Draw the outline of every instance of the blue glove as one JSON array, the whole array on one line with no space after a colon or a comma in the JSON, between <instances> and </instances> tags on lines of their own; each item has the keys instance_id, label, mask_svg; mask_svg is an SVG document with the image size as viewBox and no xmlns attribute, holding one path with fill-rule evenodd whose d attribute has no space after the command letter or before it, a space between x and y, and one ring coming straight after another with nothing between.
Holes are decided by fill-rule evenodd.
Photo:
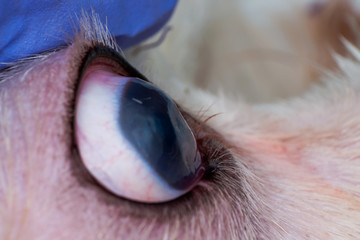
<instances>
[{"instance_id":1,"label":"blue glove","mask_svg":"<svg viewBox=\"0 0 360 240\"><path fill-rule=\"evenodd\" d=\"M95 0L36 0L32 1L26 0L19 0L15 1L5 0L0 0L0 69L7 65L3 63L8 63L43 51L66 45L67 41L74 36L76 28L74 27L76 19L80 17L82 9L91 15L91 9L93 8L100 18L103 23L107 23L110 31L116 38L119 45L123 49L136 44L158 31L166 22L170 17L175 7L177 0L111 0L107 1Z\"/></svg>"}]
</instances>

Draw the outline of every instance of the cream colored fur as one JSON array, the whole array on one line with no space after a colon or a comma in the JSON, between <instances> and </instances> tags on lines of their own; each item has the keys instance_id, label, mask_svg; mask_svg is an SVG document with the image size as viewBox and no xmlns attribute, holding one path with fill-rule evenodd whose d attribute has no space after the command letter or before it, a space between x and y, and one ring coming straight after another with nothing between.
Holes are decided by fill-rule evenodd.
<instances>
[{"instance_id":1,"label":"cream colored fur","mask_svg":"<svg viewBox=\"0 0 360 240\"><path fill-rule=\"evenodd\" d=\"M213 114L220 114L207 122L230 143L239 163L249 167L266 193L253 201L261 208L260 213L270 211L271 218L261 223L267 239L360 239L360 64L358 12L359 1L201 1L184 1L180 2L174 17L169 24L172 28L163 44L150 50L129 51L132 61L191 113L204 119Z\"/></svg>"}]
</instances>

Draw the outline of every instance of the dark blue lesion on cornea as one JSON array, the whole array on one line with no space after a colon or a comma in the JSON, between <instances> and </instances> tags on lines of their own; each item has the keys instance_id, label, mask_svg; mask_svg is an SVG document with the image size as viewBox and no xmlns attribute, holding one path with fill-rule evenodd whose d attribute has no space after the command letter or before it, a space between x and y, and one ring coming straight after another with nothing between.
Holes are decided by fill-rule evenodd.
<instances>
[{"instance_id":1,"label":"dark blue lesion on cornea","mask_svg":"<svg viewBox=\"0 0 360 240\"><path fill-rule=\"evenodd\" d=\"M127 82L122 91L120 96L119 121L119 125L122 133L128 141L147 164L171 187L178 190L184 190L189 188L199 177L201 169L201 163L200 156L197 150L196 142L192 133L175 104L166 94L156 87L151 84L138 79L134 79Z\"/></svg>"}]
</instances>

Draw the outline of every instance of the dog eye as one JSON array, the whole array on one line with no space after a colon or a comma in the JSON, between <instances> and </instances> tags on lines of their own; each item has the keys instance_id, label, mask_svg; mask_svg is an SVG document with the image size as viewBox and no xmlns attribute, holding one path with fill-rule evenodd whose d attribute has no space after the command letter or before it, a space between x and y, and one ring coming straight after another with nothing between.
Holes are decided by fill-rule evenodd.
<instances>
[{"instance_id":1,"label":"dog eye","mask_svg":"<svg viewBox=\"0 0 360 240\"><path fill-rule=\"evenodd\" d=\"M141 202L162 202L174 199L191 190L201 178L204 172L204 167L192 132L174 102L161 90L152 84L138 78L121 76L98 66L87 68L81 79L77 93L75 111L75 137L82 162L93 177L104 187L118 196Z\"/></svg>"}]
</instances>

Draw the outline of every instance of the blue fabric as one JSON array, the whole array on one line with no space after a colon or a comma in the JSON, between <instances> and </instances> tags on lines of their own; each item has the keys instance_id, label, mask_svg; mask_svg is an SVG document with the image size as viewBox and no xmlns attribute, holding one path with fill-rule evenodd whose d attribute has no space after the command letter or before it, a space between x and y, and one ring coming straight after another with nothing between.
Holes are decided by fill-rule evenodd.
<instances>
[{"instance_id":1,"label":"blue fabric","mask_svg":"<svg viewBox=\"0 0 360 240\"><path fill-rule=\"evenodd\" d=\"M177 0L110 0L106 1L96 0L19 0L15 1L7 0L0 0L0 69L7 65L3 63L13 62L20 58L26 57L43 51L66 45L74 35L76 29L75 22L81 15L82 9L91 15L91 9L93 8L100 18L103 23L107 23L110 31L116 38L117 42L123 49L136 44L158 31L166 22L170 17L175 7Z\"/></svg>"}]
</instances>

